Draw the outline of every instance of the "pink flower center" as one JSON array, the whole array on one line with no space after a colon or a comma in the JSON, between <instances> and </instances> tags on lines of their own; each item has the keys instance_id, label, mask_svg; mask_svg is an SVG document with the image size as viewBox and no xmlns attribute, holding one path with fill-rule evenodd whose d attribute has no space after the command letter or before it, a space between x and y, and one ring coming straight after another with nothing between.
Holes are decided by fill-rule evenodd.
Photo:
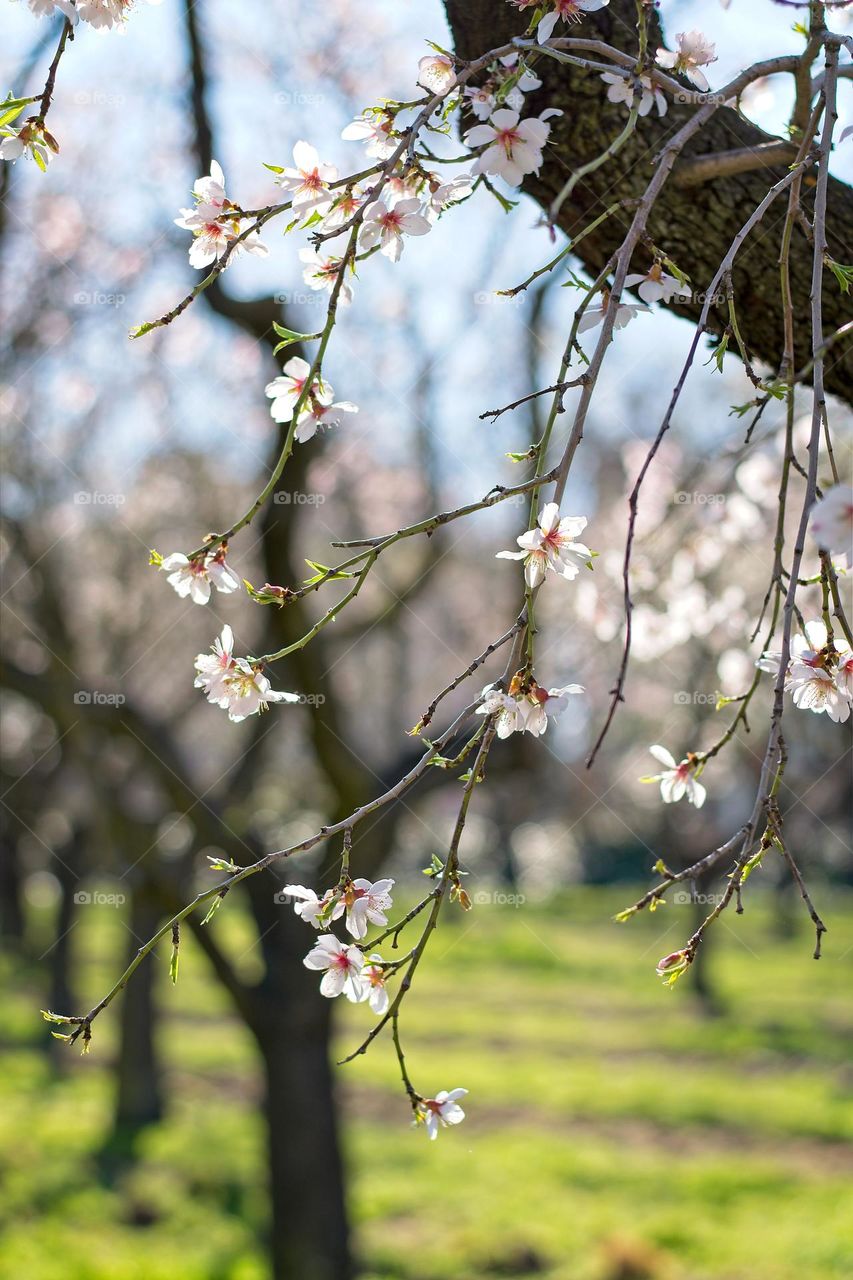
<instances>
[{"instance_id":1,"label":"pink flower center","mask_svg":"<svg viewBox=\"0 0 853 1280\"><path fill-rule=\"evenodd\" d=\"M495 142L503 148L507 156L511 158L513 145L522 141L521 136L515 128L507 128L496 132Z\"/></svg>"},{"instance_id":2,"label":"pink flower center","mask_svg":"<svg viewBox=\"0 0 853 1280\"><path fill-rule=\"evenodd\" d=\"M388 211L379 218L379 222L385 230L397 235L401 234L402 215L393 210Z\"/></svg>"},{"instance_id":3,"label":"pink flower center","mask_svg":"<svg viewBox=\"0 0 853 1280\"><path fill-rule=\"evenodd\" d=\"M301 175L303 187L311 190L325 190L325 184L316 168L312 171L302 171Z\"/></svg>"},{"instance_id":4,"label":"pink flower center","mask_svg":"<svg viewBox=\"0 0 853 1280\"><path fill-rule=\"evenodd\" d=\"M352 966L351 962L346 952L342 952L333 958L333 967L334 967L348 973Z\"/></svg>"}]
</instances>

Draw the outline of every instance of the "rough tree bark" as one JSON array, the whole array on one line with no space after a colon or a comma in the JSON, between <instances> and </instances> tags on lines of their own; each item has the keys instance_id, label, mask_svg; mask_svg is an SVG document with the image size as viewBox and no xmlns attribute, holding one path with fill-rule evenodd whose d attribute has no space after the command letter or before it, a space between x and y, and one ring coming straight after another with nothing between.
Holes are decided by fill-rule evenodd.
<instances>
[{"instance_id":1,"label":"rough tree bark","mask_svg":"<svg viewBox=\"0 0 853 1280\"><path fill-rule=\"evenodd\" d=\"M675 170L647 226L652 240L690 274L696 292L709 282L740 227L786 169L784 164L680 187ZM596 157L623 128L627 117L625 105L609 103L601 76L542 57L535 67L544 87L526 100L532 113L548 107L562 108L565 115L555 120L542 171L526 180L523 188L546 210L573 170ZM651 177L654 158L695 108L670 101L666 117L648 116L616 159L580 182L560 213L559 226L568 236L576 234L617 199L638 197ZM777 369L784 349L778 263L783 208L763 222L740 255L733 276L740 323L752 356ZM444 0L457 54L470 59L524 32L529 17L502 0ZM684 151L685 157L759 146L774 139L724 106ZM584 16L583 33L634 55L637 49L635 0L612 0L608 9ZM848 262L853 241L853 190L838 180L830 179L829 251L841 262ZM622 241L631 215L620 211L579 244L576 257L596 276ZM812 246L798 229L791 258L791 273L796 315L808 329ZM848 337L828 353L826 388L853 405L853 344ZM824 294L824 323L827 336L851 319L850 295L843 294L830 274ZM665 42L656 13L650 12L650 48ZM702 307L689 303L671 308L695 323ZM721 334L727 322L721 311L712 311L711 324ZM804 336L797 363L804 367L809 355L809 339ZM814 180L804 182L803 204L808 212ZM652 262L648 253L635 267L644 268Z\"/></svg>"}]
</instances>

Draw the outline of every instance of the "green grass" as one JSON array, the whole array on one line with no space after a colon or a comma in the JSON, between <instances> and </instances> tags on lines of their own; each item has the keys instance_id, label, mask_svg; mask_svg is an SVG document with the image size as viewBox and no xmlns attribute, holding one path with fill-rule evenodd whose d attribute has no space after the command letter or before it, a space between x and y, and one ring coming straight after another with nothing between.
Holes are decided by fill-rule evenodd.
<instances>
[{"instance_id":1,"label":"green grass","mask_svg":"<svg viewBox=\"0 0 853 1280\"><path fill-rule=\"evenodd\" d=\"M425 1093L464 1084L470 1091L466 1124L431 1143L411 1126L391 1047L381 1040L367 1056L341 1069L357 1244L366 1280L458 1280L532 1274L551 1280L834 1280L853 1276L853 1191L851 1187L853 1112L849 1095L852 902L833 893L824 961L813 963L806 922L782 938L760 902L750 901L745 917L726 919L714 937L711 973L724 1012L709 1020L683 983L668 991L654 977L654 962L690 932L686 911L673 907L617 927L609 918L631 895L587 888L546 904L456 912L439 930L408 999L402 1034L415 1083ZM31 1280L261 1280L267 1274L257 1241L264 1222L262 1130L252 1105L260 1085L250 1043L196 951L187 944L176 991L163 979L163 1046L169 1069L170 1115L144 1136L140 1161L114 1185L99 1177L97 1151L108 1126L115 1015L99 1020L91 1057L68 1053L65 1075L54 1074L44 1052L38 990L14 972L4 1025L4 1104L0 1118L0 1277L26 1275ZM126 934L113 911L78 931L81 985L94 997L115 972ZM340 1051L353 1047L371 1018L365 1007L346 1007L340 1030ZM247 925L230 906L213 926L241 952L250 940Z\"/></svg>"}]
</instances>

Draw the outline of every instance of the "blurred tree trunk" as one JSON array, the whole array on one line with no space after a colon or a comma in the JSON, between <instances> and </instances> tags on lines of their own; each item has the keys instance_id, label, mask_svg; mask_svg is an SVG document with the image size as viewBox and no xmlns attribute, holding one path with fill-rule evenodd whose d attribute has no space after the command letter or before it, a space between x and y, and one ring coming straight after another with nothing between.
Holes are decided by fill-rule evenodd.
<instances>
[{"instance_id":1,"label":"blurred tree trunk","mask_svg":"<svg viewBox=\"0 0 853 1280\"><path fill-rule=\"evenodd\" d=\"M25 929L22 877L18 844L18 832L13 827L10 817L4 813L0 821L0 943L11 950L19 950L23 944Z\"/></svg>"},{"instance_id":2,"label":"blurred tree trunk","mask_svg":"<svg viewBox=\"0 0 853 1280\"><path fill-rule=\"evenodd\" d=\"M73 976L72 934L76 923L75 894L79 887L84 834L76 827L67 844L55 858L53 869L60 889L55 920L55 942L48 954L49 976L49 989L48 1008L63 1011L76 1008ZM54 1070L61 1072L67 1065L67 1053L63 1044L50 1037L47 1042Z\"/></svg>"},{"instance_id":3,"label":"blurred tree trunk","mask_svg":"<svg viewBox=\"0 0 853 1280\"><path fill-rule=\"evenodd\" d=\"M157 1021L156 982L158 966L155 962L141 965L122 995L120 1007L120 1038L115 1070L115 1099L113 1129L106 1147L106 1153L122 1160L132 1155L137 1138L142 1129L160 1120L164 1110L161 1069L156 1041ZM130 931L125 964L132 960L139 946L156 932L162 920L162 907L150 884L143 880L131 891L129 916L126 923Z\"/></svg>"}]
</instances>

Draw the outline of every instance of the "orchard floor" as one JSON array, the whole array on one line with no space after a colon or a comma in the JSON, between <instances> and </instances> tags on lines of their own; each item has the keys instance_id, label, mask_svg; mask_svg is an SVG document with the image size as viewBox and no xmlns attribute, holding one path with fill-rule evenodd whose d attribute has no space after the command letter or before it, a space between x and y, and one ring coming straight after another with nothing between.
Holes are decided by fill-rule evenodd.
<instances>
[{"instance_id":1,"label":"orchard floor","mask_svg":"<svg viewBox=\"0 0 853 1280\"><path fill-rule=\"evenodd\" d=\"M547 903L453 909L435 937L408 999L402 1030L414 1083L424 1093L464 1085L468 1120L431 1143L411 1126L392 1050L384 1040L340 1074L361 1280L470 1280L530 1276L553 1280L849 1280L853 1273L853 1106L851 1099L853 900L835 890L816 893L830 929L820 964L811 961L811 936L794 903L784 928L756 894L743 917L724 917L712 938L708 969L721 1011L708 1017L685 982L667 991L654 976L654 962L690 934L690 908L671 905L621 926L609 919L633 892L579 888ZM97 1156L109 1124L115 1013L100 1018L89 1058L57 1045L64 1071L53 1070L37 1010L44 998L28 969L4 959L3 1102L0 1120L0 1276L37 1280L267 1280L258 1240L265 1214L257 1074L250 1044L197 952L188 942L174 991L161 956L162 1042L170 1101L168 1120L145 1133L136 1164L116 1181L105 1176ZM117 909L89 907L75 928L79 983L88 1004L111 984L127 936ZM239 953L251 945L247 926L229 904L212 925ZM372 1016L364 1006L344 1010L339 1048L353 1048Z\"/></svg>"}]
</instances>

